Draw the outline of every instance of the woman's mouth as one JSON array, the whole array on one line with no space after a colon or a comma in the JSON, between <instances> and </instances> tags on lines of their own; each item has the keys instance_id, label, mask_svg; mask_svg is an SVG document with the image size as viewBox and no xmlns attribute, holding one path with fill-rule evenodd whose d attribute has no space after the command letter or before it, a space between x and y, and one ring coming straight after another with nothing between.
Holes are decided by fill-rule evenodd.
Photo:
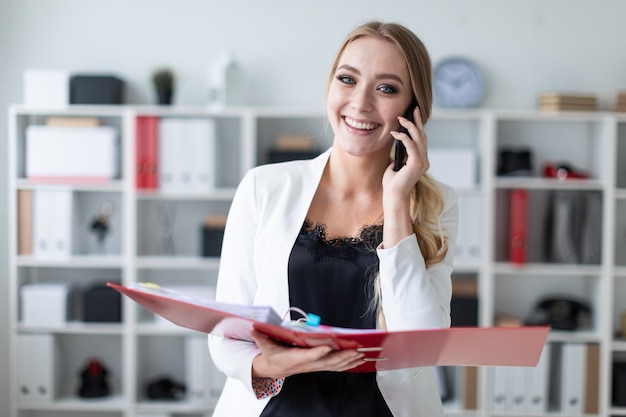
<instances>
[{"instance_id":1,"label":"woman's mouth","mask_svg":"<svg viewBox=\"0 0 626 417\"><path fill-rule=\"evenodd\" d=\"M351 127L356 129L363 130L371 130L375 129L380 126L380 125L376 123L366 122L360 122L356 120L350 118L344 115L343 119L346 124Z\"/></svg>"}]
</instances>

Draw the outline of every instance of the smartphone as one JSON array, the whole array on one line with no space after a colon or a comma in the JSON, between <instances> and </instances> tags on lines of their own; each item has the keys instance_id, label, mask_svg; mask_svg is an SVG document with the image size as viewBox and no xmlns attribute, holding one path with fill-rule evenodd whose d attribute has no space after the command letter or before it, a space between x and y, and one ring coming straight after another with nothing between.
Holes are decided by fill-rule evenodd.
<instances>
[{"instance_id":1,"label":"smartphone","mask_svg":"<svg viewBox=\"0 0 626 417\"><path fill-rule=\"evenodd\" d=\"M394 171L398 171L404 165L404 161L406 157L406 148L400 140L395 140L394 161ZM410 121L414 122L413 114L416 104L412 103L404 115L404 117ZM408 134L407 129L401 126L399 130L401 132Z\"/></svg>"}]
</instances>

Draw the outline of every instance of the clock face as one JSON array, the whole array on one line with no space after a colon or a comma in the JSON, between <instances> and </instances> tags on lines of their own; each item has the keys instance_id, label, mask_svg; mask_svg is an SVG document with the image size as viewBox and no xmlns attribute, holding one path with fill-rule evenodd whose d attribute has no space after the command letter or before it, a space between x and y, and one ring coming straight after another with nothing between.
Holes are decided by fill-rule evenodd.
<instances>
[{"instance_id":1,"label":"clock face","mask_svg":"<svg viewBox=\"0 0 626 417\"><path fill-rule=\"evenodd\" d=\"M480 104L483 98L485 88L484 83L484 79L480 70L473 62L465 58L453 57L444 60L437 64L434 71L433 78L433 87L436 99L439 105L443 107L462 108L474 107Z\"/></svg>"}]
</instances>

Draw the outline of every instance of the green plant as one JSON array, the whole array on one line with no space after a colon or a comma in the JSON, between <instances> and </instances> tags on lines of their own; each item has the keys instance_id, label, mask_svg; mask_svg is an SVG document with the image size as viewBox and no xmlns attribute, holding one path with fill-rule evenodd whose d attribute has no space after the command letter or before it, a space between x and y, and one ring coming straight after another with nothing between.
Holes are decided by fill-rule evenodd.
<instances>
[{"instance_id":1,"label":"green plant","mask_svg":"<svg viewBox=\"0 0 626 417\"><path fill-rule=\"evenodd\" d=\"M174 72L170 68L164 67L155 70L152 74L152 81L154 85L157 90L168 91L172 91L174 86L175 78Z\"/></svg>"}]
</instances>

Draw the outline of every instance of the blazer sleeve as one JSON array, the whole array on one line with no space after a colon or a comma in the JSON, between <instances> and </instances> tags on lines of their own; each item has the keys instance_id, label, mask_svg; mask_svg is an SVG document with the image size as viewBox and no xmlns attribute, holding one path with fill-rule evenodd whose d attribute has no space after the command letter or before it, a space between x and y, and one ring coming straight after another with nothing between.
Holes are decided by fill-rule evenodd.
<instances>
[{"instance_id":1,"label":"blazer sleeve","mask_svg":"<svg viewBox=\"0 0 626 417\"><path fill-rule=\"evenodd\" d=\"M216 299L221 302L244 304L253 304L257 286L256 281L254 264L255 260L254 252L255 238L258 222L258 216L255 179L254 173L250 171L244 176L237 189L230 208L224 233L216 293ZM259 351L255 343L240 341L209 335L209 348L216 367L227 376L243 382L247 389L253 392L251 375L252 361Z\"/></svg>"},{"instance_id":2,"label":"blazer sleeve","mask_svg":"<svg viewBox=\"0 0 626 417\"><path fill-rule=\"evenodd\" d=\"M399 330L450 327L451 277L458 225L458 208L456 194L451 187L440 185L445 204L440 220L444 232L448 237L448 251L443 261L427 268L415 235L407 237L391 248L378 248L377 252L379 256L382 304L387 330Z\"/></svg>"}]
</instances>

